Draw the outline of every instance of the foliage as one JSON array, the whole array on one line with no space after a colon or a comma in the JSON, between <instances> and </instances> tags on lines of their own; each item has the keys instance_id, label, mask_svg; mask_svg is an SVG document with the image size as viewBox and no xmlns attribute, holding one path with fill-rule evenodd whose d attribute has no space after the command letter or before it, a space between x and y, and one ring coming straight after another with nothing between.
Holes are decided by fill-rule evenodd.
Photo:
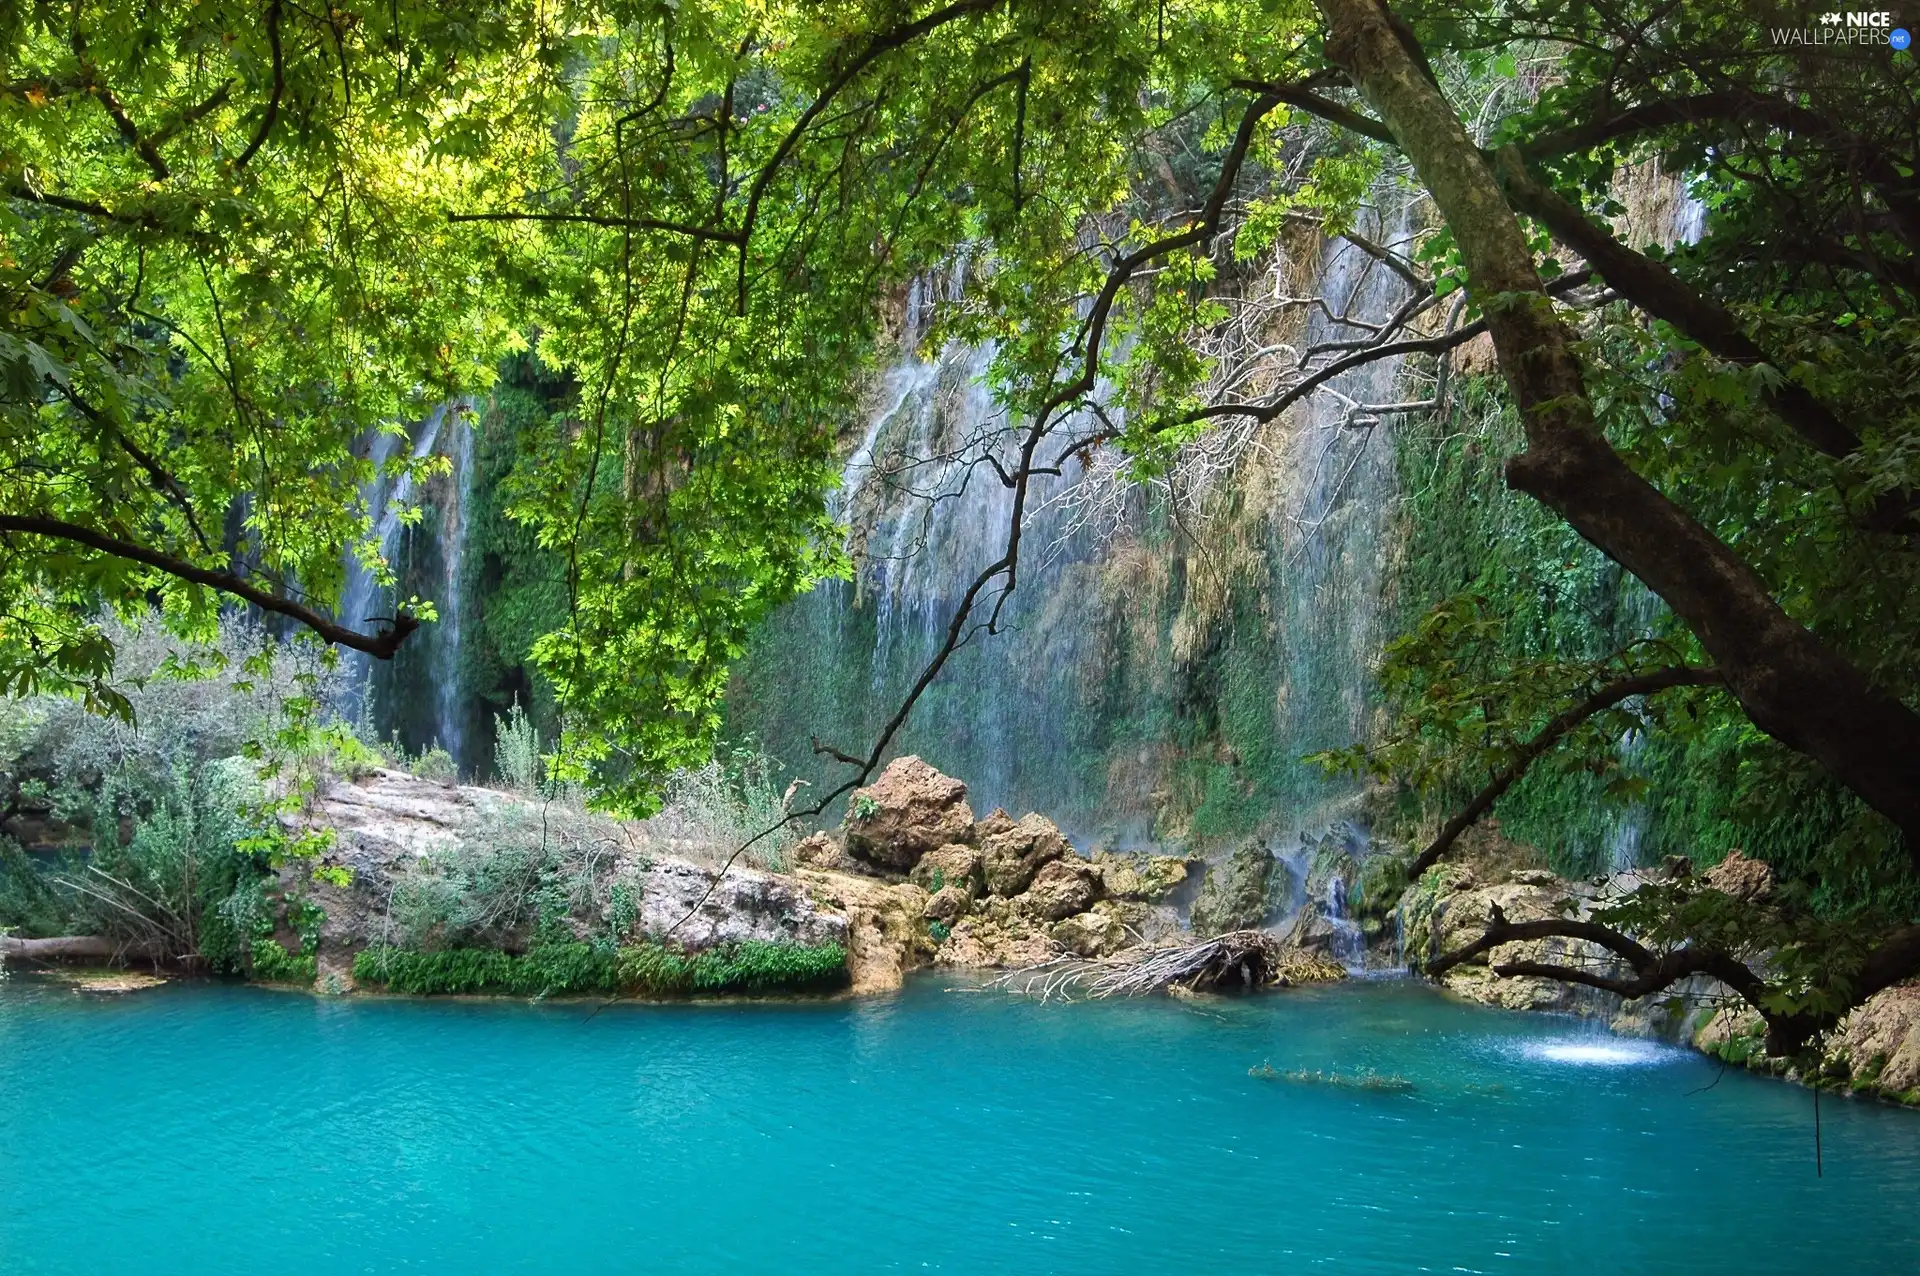
<instances>
[{"instance_id":1,"label":"foliage","mask_svg":"<svg viewBox=\"0 0 1920 1276\"><path fill-rule=\"evenodd\" d=\"M461 830L457 843L422 857L416 865L400 874L392 890L385 923L403 947L503 946L517 933L550 926L570 916L599 917L607 915L615 890L635 891L636 858L631 855L634 833L613 821L560 801L537 804L504 803L484 808ZM618 943L625 934L613 934L610 941Z\"/></svg>"},{"instance_id":2,"label":"foliage","mask_svg":"<svg viewBox=\"0 0 1920 1276\"><path fill-rule=\"evenodd\" d=\"M495 722L494 781L519 795L530 797L537 792L541 779L541 754L539 734L527 714L516 702L505 716Z\"/></svg>"},{"instance_id":3,"label":"foliage","mask_svg":"<svg viewBox=\"0 0 1920 1276\"><path fill-rule=\"evenodd\" d=\"M308 644L283 644L235 617L223 621L214 645L184 644L152 616L127 623L108 616L101 622L117 656L109 684L122 696L131 717L94 715L79 701L55 694L0 702L0 919L31 935L100 934L218 971L243 972L261 956L257 943L273 933L275 904L266 890L274 867L322 849L314 839L286 835L275 815L330 770L370 753L331 724L324 705L338 690L333 676ZM310 960L318 922L297 900L288 913Z\"/></svg>"},{"instance_id":4,"label":"foliage","mask_svg":"<svg viewBox=\"0 0 1920 1276\"><path fill-rule=\"evenodd\" d=\"M544 139L539 118L565 39L528 4L365 5L353 12L227 2L126 10L121 5L8 6L0 20L9 71L0 102L0 240L0 457L0 507L8 516L76 527L145 552L147 560L14 524L0 566L0 687L17 695L72 689L106 710L125 711L109 686L113 638L96 620L100 608L142 611L155 599L172 631L204 642L213 636L220 598L193 572L239 572L264 594L331 603L342 585L344 549L377 561L358 487L373 470L357 440L421 416L456 389L483 388L500 353L515 340L484 257L446 215L469 204L487 157ZM439 462L399 460L394 469L429 470Z\"/></svg>"},{"instance_id":5,"label":"foliage","mask_svg":"<svg viewBox=\"0 0 1920 1276\"><path fill-rule=\"evenodd\" d=\"M670 996L678 995L804 991L830 987L845 980L846 951L840 946L746 941L689 954L652 943L615 948L586 943L549 940L516 955L493 949L453 949L421 951L389 947L368 948L355 956L354 975L357 980L409 995L503 993L532 996L599 994Z\"/></svg>"},{"instance_id":6,"label":"foliage","mask_svg":"<svg viewBox=\"0 0 1920 1276\"><path fill-rule=\"evenodd\" d=\"M678 841L702 844L730 856L735 849L752 841L744 856L751 865L770 871L786 871L789 851L799 839L799 830L784 822L786 804L776 784L778 762L748 739L722 745L711 762L673 774L665 785L665 807L649 824L658 832Z\"/></svg>"}]
</instances>

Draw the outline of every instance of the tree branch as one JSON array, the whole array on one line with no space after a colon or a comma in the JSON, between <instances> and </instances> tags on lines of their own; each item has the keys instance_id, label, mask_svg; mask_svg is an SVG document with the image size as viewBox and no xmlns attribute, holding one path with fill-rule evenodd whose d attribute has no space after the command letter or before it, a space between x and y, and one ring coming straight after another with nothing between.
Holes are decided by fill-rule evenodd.
<instances>
[{"instance_id":1,"label":"tree branch","mask_svg":"<svg viewBox=\"0 0 1920 1276\"><path fill-rule=\"evenodd\" d=\"M379 659L390 659L421 622L403 611L372 636L343 627L300 603L268 592L235 575L203 568L189 562L85 527L53 519L30 516L0 515L0 535L23 534L65 540L154 568L175 577L238 597L268 612L285 616L306 626L328 642L365 652Z\"/></svg>"},{"instance_id":2,"label":"tree branch","mask_svg":"<svg viewBox=\"0 0 1920 1276\"><path fill-rule=\"evenodd\" d=\"M232 166L234 172L244 169L269 136L276 122L285 85L284 58L281 35L282 0L270 0L267 17L267 26L272 58L272 87L265 112L253 137Z\"/></svg>"},{"instance_id":3,"label":"tree branch","mask_svg":"<svg viewBox=\"0 0 1920 1276\"><path fill-rule=\"evenodd\" d=\"M1519 748L1513 761L1493 778L1464 808L1454 815L1408 869L1409 878L1417 878L1449 850L1459 836L1486 814L1503 794L1526 773L1530 766L1582 722L1635 696L1652 694L1675 687L1721 685L1722 679L1717 669L1678 666L1612 681L1576 705L1555 716L1534 737Z\"/></svg>"},{"instance_id":4,"label":"tree branch","mask_svg":"<svg viewBox=\"0 0 1920 1276\"><path fill-rule=\"evenodd\" d=\"M629 230L657 231L681 234L697 240L737 244L743 241L743 232L734 229L705 227L698 225L646 218L628 217L609 214L519 212L506 210L471 213L448 213L447 220L451 223L526 221L544 223L577 223Z\"/></svg>"},{"instance_id":5,"label":"tree branch","mask_svg":"<svg viewBox=\"0 0 1920 1276\"><path fill-rule=\"evenodd\" d=\"M1917 866L1920 860L1920 714L1869 681L1863 669L1783 610L1764 579L1736 551L1637 473L1610 445L1594 416L1581 361L1569 333L1544 296L1532 253L1511 205L1456 113L1397 35L1380 0L1315 0L1328 19L1327 59L1343 68L1394 133L1456 237L1467 267L1469 289L1487 315L1500 366L1521 417L1527 449L1506 462L1507 483L1556 511L1586 539L1649 586L1697 636L1755 726L1815 760L1901 829Z\"/></svg>"}]
</instances>

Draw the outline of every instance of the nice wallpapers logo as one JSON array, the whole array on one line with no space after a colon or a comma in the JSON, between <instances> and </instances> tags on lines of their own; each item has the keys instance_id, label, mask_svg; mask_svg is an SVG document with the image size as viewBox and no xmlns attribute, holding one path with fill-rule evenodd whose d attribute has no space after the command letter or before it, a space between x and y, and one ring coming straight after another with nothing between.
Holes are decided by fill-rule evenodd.
<instances>
[{"instance_id":1,"label":"nice wallpapers logo","mask_svg":"<svg viewBox=\"0 0 1920 1276\"><path fill-rule=\"evenodd\" d=\"M1853 45L1865 47L1886 46L1896 51L1907 50L1911 43L1910 33L1905 27L1895 25L1893 13L1884 11L1824 11L1818 15L1818 25L1805 28L1772 28L1770 34L1774 45L1836 46Z\"/></svg>"}]
</instances>

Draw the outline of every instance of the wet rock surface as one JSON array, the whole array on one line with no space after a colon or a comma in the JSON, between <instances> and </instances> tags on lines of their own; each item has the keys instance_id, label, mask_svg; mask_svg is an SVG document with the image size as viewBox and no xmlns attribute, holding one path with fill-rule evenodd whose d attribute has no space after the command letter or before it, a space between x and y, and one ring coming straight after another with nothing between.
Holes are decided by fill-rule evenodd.
<instances>
[{"instance_id":1,"label":"wet rock surface","mask_svg":"<svg viewBox=\"0 0 1920 1276\"><path fill-rule=\"evenodd\" d=\"M1192 926L1197 934L1216 934L1261 927L1276 907L1279 882L1275 858L1263 841L1248 841L1239 846L1226 860L1210 868L1192 908Z\"/></svg>"}]
</instances>

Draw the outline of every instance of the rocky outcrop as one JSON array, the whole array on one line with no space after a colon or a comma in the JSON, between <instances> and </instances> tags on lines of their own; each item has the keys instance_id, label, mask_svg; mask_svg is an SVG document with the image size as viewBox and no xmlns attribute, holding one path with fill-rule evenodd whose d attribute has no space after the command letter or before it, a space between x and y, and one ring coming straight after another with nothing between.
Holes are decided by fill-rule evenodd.
<instances>
[{"instance_id":1,"label":"rocky outcrop","mask_svg":"<svg viewBox=\"0 0 1920 1276\"><path fill-rule=\"evenodd\" d=\"M982 854L976 847L954 843L937 848L923 856L910 872L909 880L931 892L953 889L964 894L969 901L984 892L984 875L982 869Z\"/></svg>"},{"instance_id":2,"label":"rocky outcrop","mask_svg":"<svg viewBox=\"0 0 1920 1276\"><path fill-rule=\"evenodd\" d=\"M795 876L812 898L845 918L850 987L854 994L869 994L899 989L907 972L927 963L936 948L928 932L925 911L930 898L925 890L911 883L889 883L866 876L799 870Z\"/></svg>"},{"instance_id":3,"label":"rocky outcrop","mask_svg":"<svg viewBox=\"0 0 1920 1276\"><path fill-rule=\"evenodd\" d=\"M1830 1042L1826 1055L1837 1070L1844 1071L1848 1088L1920 1107L1920 981L1885 989L1854 1009L1839 1025Z\"/></svg>"},{"instance_id":4,"label":"rocky outcrop","mask_svg":"<svg viewBox=\"0 0 1920 1276\"><path fill-rule=\"evenodd\" d=\"M1109 852L1096 852L1091 858L1092 867L1099 874L1104 893L1114 899L1158 904L1174 896L1192 875L1205 869L1204 861L1194 858L1152 855L1122 855Z\"/></svg>"},{"instance_id":5,"label":"rocky outcrop","mask_svg":"<svg viewBox=\"0 0 1920 1276\"><path fill-rule=\"evenodd\" d=\"M1031 813L1015 822L1004 811L996 810L978 826L977 836L982 855L982 865L985 887L993 895L1011 897L1025 892L1044 866L1070 853L1071 848L1057 827L1043 816Z\"/></svg>"},{"instance_id":6,"label":"rocky outcrop","mask_svg":"<svg viewBox=\"0 0 1920 1276\"><path fill-rule=\"evenodd\" d=\"M1762 903L1771 896L1774 884L1773 869L1764 862L1748 857L1741 850L1734 849L1700 878L1710 887L1748 903Z\"/></svg>"},{"instance_id":7,"label":"rocky outcrop","mask_svg":"<svg viewBox=\"0 0 1920 1276\"><path fill-rule=\"evenodd\" d=\"M947 844L972 840L974 816L966 801L967 787L963 782L945 775L914 755L892 760L871 786L855 790L849 800L846 824L846 848L851 855L885 869L905 873L925 854Z\"/></svg>"},{"instance_id":8,"label":"rocky outcrop","mask_svg":"<svg viewBox=\"0 0 1920 1276\"><path fill-rule=\"evenodd\" d=\"M1130 941L1127 929L1117 912L1110 907L1092 909L1066 917L1055 923L1048 932L1050 937L1067 951L1081 957L1096 958L1108 956L1128 946Z\"/></svg>"},{"instance_id":9,"label":"rocky outcrop","mask_svg":"<svg viewBox=\"0 0 1920 1276\"><path fill-rule=\"evenodd\" d=\"M1045 921L1056 922L1089 909L1097 897L1099 879L1089 864L1075 857L1071 860L1057 859L1046 864L1034 877L1026 894L1027 910Z\"/></svg>"},{"instance_id":10,"label":"rocky outcrop","mask_svg":"<svg viewBox=\"0 0 1920 1276\"><path fill-rule=\"evenodd\" d=\"M1804 1076L1796 1064L1764 1055L1765 1024L1756 1012L1720 983L1699 975L1632 1002L1606 992L1534 977L1500 977L1490 967L1507 962L1531 960L1619 976L1631 973L1609 953L1583 940L1552 938L1499 945L1481 958L1449 969L1440 980L1449 993L1509 1009L1570 1013L1600 1020L1618 1033L1685 1043L1724 1061L1811 1084L1920 1107L1920 982L1887 988L1852 1010L1823 1041L1817 1065ZM1511 922L1586 915L1596 902L1625 894L1652 876L1688 876L1691 866L1679 861L1661 869L1624 873L1594 881L1568 881L1541 869L1515 869L1483 881L1470 866L1443 864L1432 869L1403 896L1400 910L1407 961L1414 966L1478 939L1491 908L1497 905ZM1766 901L1774 886L1770 866L1735 851L1699 878L1705 885L1750 902Z\"/></svg>"},{"instance_id":11,"label":"rocky outcrop","mask_svg":"<svg viewBox=\"0 0 1920 1276\"><path fill-rule=\"evenodd\" d=\"M672 935L675 941L692 950L745 941L793 942L812 945L849 942L850 919L844 914L821 906L797 878L734 866L718 876L711 869L677 860L654 860L640 873L637 928L642 935Z\"/></svg>"},{"instance_id":12,"label":"rocky outcrop","mask_svg":"<svg viewBox=\"0 0 1920 1276\"><path fill-rule=\"evenodd\" d=\"M789 853L790 862L795 866L825 871L853 871L858 864L846 851L843 845L825 831L812 833L795 845Z\"/></svg>"},{"instance_id":13,"label":"rocky outcrop","mask_svg":"<svg viewBox=\"0 0 1920 1276\"><path fill-rule=\"evenodd\" d=\"M1195 933L1209 935L1261 927L1277 905L1276 861L1264 842L1250 841L1241 845L1226 860L1210 868L1190 912Z\"/></svg>"},{"instance_id":14,"label":"rocky outcrop","mask_svg":"<svg viewBox=\"0 0 1920 1276\"><path fill-rule=\"evenodd\" d=\"M1478 879L1472 869L1456 864L1442 864L1432 869L1402 898L1401 913L1408 964L1416 966L1474 941L1482 932L1494 906L1498 906L1510 922L1541 920L1563 916L1559 901L1570 899L1583 908L1595 893L1590 884L1567 882L1541 870L1516 869L1487 882ZM1442 978L1443 985L1459 996L1511 1009L1576 1012L1593 1000L1588 990L1551 980L1531 977L1505 978L1492 973L1493 964L1525 960L1613 968L1612 956L1585 941L1551 938L1502 945L1479 959L1453 967Z\"/></svg>"}]
</instances>

